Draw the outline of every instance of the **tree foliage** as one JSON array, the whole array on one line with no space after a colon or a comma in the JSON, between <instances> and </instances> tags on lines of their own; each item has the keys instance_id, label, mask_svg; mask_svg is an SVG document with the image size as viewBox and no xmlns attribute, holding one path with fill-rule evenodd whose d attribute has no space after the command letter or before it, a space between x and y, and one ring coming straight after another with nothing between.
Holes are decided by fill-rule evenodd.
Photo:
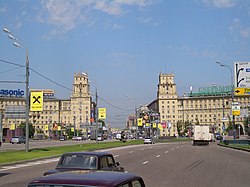
<instances>
[{"instance_id":1,"label":"tree foliage","mask_svg":"<svg viewBox=\"0 0 250 187\"><path fill-rule=\"evenodd\" d=\"M30 122L29 125L29 138L33 137L35 132L35 128L34 127ZM21 122L21 125L20 123L19 128L23 129L24 135L25 137L26 135L26 122Z\"/></svg>"}]
</instances>

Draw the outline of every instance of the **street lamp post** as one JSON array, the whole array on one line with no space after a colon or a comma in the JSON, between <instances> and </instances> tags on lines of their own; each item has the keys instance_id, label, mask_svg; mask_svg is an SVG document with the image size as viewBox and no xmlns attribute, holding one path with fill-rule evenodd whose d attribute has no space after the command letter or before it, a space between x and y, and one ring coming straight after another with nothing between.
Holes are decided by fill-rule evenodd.
<instances>
[{"instance_id":1,"label":"street lamp post","mask_svg":"<svg viewBox=\"0 0 250 187\"><path fill-rule=\"evenodd\" d=\"M230 70L231 80L231 87L232 85L231 96L232 98L231 110L233 110L233 108L232 106L234 106L234 86L233 75L233 71L231 67L230 66L219 61L217 61L215 62L221 66L221 67L225 67L229 69ZM235 116L233 115L233 111L232 112L232 124L235 131L236 131L235 122ZM235 139L235 136L234 137Z\"/></svg>"},{"instance_id":2,"label":"street lamp post","mask_svg":"<svg viewBox=\"0 0 250 187\"><path fill-rule=\"evenodd\" d=\"M137 118L137 109L136 102L133 101L130 96L127 95L127 97L131 102L135 104L135 119L136 133L136 137L135 137L137 140L137 132L138 134L137 130L138 132Z\"/></svg>"},{"instance_id":3,"label":"street lamp post","mask_svg":"<svg viewBox=\"0 0 250 187\"><path fill-rule=\"evenodd\" d=\"M26 122L26 138L25 151L28 152L29 150L29 67L28 48L23 44L25 43L24 40L19 37L18 37L12 33L11 32L11 31L6 28L3 28L3 31L9 34L8 37L15 42L12 44L16 47L22 48L22 46L25 50L26 56L26 66L25 64L26 70L26 82L25 80L26 88L26 114L25 118Z\"/></svg>"}]
</instances>

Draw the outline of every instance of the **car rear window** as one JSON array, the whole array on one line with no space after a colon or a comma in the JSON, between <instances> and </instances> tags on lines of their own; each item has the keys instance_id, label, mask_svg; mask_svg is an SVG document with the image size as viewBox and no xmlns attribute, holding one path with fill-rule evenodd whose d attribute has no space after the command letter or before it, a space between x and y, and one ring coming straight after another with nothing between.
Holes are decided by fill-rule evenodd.
<instances>
[{"instance_id":1,"label":"car rear window","mask_svg":"<svg viewBox=\"0 0 250 187\"><path fill-rule=\"evenodd\" d=\"M90 155L64 155L61 159L57 166L57 168L73 168L90 169L97 169L97 160L96 156Z\"/></svg>"}]
</instances>

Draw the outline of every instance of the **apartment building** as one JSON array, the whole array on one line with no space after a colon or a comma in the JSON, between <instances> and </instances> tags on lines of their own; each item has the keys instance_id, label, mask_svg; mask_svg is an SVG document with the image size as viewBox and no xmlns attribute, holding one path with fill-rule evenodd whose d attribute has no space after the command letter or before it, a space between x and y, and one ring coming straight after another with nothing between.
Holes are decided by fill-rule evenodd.
<instances>
[{"instance_id":1,"label":"apartment building","mask_svg":"<svg viewBox=\"0 0 250 187\"><path fill-rule=\"evenodd\" d=\"M83 131L87 129L85 127L89 126L91 118L91 104L90 87L87 73L75 73L73 83L72 94L69 99L58 99L54 97L54 90L38 90L43 92L43 111L35 112L29 111L29 122L32 123L35 128L36 133L43 133L48 136L52 136L50 133L58 131L65 130L66 127L70 128L71 127L78 131ZM8 130L13 130L19 126L23 122L25 122L25 100L23 91L17 90L8 90L2 89L0 96L0 111L3 115L2 122L3 136L6 136Z\"/></svg>"},{"instance_id":2,"label":"apartment building","mask_svg":"<svg viewBox=\"0 0 250 187\"><path fill-rule=\"evenodd\" d=\"M228 127L233 118L232 113L232 99L234 104L240 109L239 113L235 117L235 123L242 134L244 131L244 121L248 116L248 112L249 102L250 96L246 95L231 95L235 91L232 92L233 87L229 86L215 86L200 88L198 92L193 93L192 91L188 94L182 96L178 96L175 82L174 81L174 74L159 74L159 82L158 86L157 99L150 104L149 107L156 109L160 116L160 121L162 125L160 134L163 136L174 136L178 134L177 129L177 123L183 123L188 122L191 130L192 125L199 123L200 124L206 124L210 125L210 130L213 132L221 132Z\"/></svg>"}]
</instances>

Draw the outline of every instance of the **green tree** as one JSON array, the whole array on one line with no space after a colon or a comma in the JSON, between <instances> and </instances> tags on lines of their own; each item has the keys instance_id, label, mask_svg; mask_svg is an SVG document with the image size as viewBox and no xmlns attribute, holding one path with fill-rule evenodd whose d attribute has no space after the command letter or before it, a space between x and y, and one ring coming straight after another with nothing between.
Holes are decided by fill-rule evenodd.
<instances>
[{"instance_id":1,"label":"green tree","mask_svg":"<svg viewBox=\"0 0 250 187\"><path fill-rule=\"evenodd\" d=\"M35 130L34 126L30 123L29 124L29 138L33 137L35 132ZM23 129L24 135L25 137L26 135L26 123L25 122L21 122L21 125L20 123L19 128Z\"/></svg>"},{"instance_id":2,"label":"green tree","mask_svg":"<svg viewBox=\"0 0 250 187\"><path fill-rule=\"evenodd\" d=\"M250 129L248 125L249 123L250 125L250 117L249 115L246 119L245 117L244 123L244 127L245 131L248 135L249 137L250 135Z\"/></svg>"}]
</instances>

